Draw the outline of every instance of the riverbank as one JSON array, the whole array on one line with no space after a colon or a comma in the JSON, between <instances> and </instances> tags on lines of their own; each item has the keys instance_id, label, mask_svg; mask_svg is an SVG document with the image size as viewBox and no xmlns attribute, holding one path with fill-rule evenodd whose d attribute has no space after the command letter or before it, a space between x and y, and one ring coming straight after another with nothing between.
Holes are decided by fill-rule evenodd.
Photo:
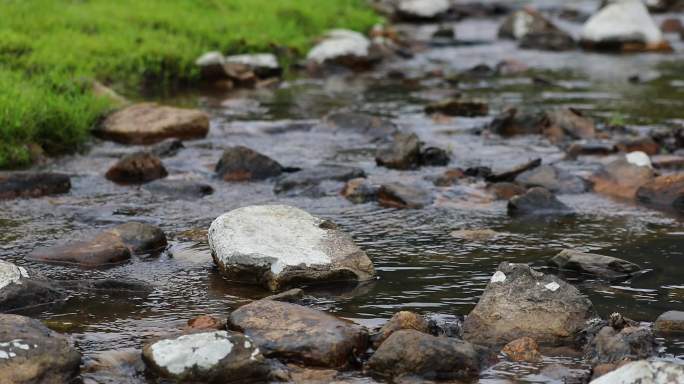
<instances>
[{"instance_id":1,"label":"riverbank","mask_svg":"<svg viewBox=\"0 0 684 384\"><path fill-rule=\"evenodd\" d=\"M292 52L295 57L302 55L322 32L333 27L366 30L380 19L362 0L341 0L326 2L314 0L252 0L248 2L235 0L191 1L183 0L163 1L159 0L111 2L102 0L82 2L38 0L29 2L5 2L0 5L0 12L3 16L0 22L0 169L30 165L32 155L43 151L51 155L72 152L85 142L93 125L112 106L105 100L96 98L90 91L90 80L94 79L113 86L116 90L133 99L139 98L140 87L144 83L166 86L197 81L199 73L193 63L205 51L217 50L232 54L275 50Z\"/></svg>"}]
</instances>

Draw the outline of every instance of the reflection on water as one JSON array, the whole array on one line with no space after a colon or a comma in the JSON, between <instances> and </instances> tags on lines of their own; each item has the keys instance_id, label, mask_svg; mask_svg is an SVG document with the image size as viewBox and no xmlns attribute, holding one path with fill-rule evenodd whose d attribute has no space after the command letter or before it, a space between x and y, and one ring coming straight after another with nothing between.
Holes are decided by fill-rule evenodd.
<instances>
[{"instance_id":1,"label":"reflection on water","mask_svg":"<svg viewBox=\"0 0 684 384\"><path fill-rule=\"evenodd\" d=\"M393 119L402 129L415 132L428 143L448 148L453 152L452 166L489 166L500 170L541 156L546 163L562 160L563 153L540 138L499 139L469 134L487 122L488 118L433 120L423 114L423 104L457 90L490 99L494 112L509 104L575 106L601 118L619 111L632 120L663 124L684 117L682 89L672 86L683 75L659 63L665 58L657 55L610 56L593 54L520 51L508 42L482 45L436 48L381 71L349 78L292 81L275 90L248 91L231 94L193 94L166 101L198 104L214 115L211 132L206 139L186 143L187 148L164 162L172 178L199 180L213 185L216 194L197 201L175 201L135 187L120 187L104 180L103 173L120 156L136 149L97 141L88 153L65 158L48 168L72 174L73 189L69 195L0 203L0 257L31 268L50 278L64 280L82 278L133 278L151 283L155 289L149 295L76 293L63 305L25 313L43 319L56 329L71 333L84 353L139 346L142 339L180 327L192 316L209 313L223 316L242 303L269 294L259 289L226 283L214 268L203 232L218 214L249 204L287 203L337 222L368 252L378 270L379 280L357 287L336 288L316 287L306 291L316 299L312 305L369 326L377 326L399 310L464 315L472 309L496 266L503 261L526 262L545 269L545 259L568 247L620 257L641 265L646 271L624 282L607 282L579 276L564 276L589 296L602 316L618 311L633 319L650 322L665 310L684 310L683 260L684 228L681 218L591 194L559 197L578 212L578 216L538 221L508 219L504 203L479 198L480 185L437 188L428 179L443 172L445 168L425 168L419 171L400 172L374 167L373 146L368 139L348 132L330 131L317 120L331 110L343 108L374 113ZM229 184L212 179L212 170L225 146L246 145L290 166L307 167L323 162L337 162L362 167L373 182L402 180L432 189L438 203L423 210L405 211L381 208L373 204L352 205L333 193L317 200L303 197L282 198L274 195L272 182ZM87 235L95 230L134 219L160 225L171 238L169 249L157 258L137 259L108 269L82 270L72 267L37 264L22 258L34 248ZM454 84L424 75L437 67L453 74L479 63L492 64L511 57L545 69L553 84L540 86L528 73L505 79L480 79ZM519 364L500 364L485 373L483 382L510 377L523 377L529 381L552 381L554 363L583 369L580 360L553 360L532 367ZM489 228L505 234L492 241L470 242L448 236L455 229ZM665 72L664 80L645 85L630 85L625 78L633 72L656 69ZM485 41L498 23L476 19L458 24L458 32L465 35L485 31ZM557 164L574 172L585 173L597 168L597 158ZM668 354L684 359L684 338L665 341ZM415 81L388 79L385 71L399 68Z\"/></svg>"}]
</instances>

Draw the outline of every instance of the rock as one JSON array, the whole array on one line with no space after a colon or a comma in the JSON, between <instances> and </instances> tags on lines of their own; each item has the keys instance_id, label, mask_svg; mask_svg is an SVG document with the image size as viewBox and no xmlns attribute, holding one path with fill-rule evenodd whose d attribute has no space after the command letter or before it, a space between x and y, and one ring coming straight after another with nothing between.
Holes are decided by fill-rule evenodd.
<instances>
[{"instance_id":1,"label":"rock","mask_svg":"<svg viewBox=\"0 0 684 384\"><path fill-rule=\"evenodd\" d=\"M542 356L539 350L539 347L535 340L529 337L524 337L512 341L503 347L502 352L510 359L514 361L531 362L542 362Z\"/></svg>"},{"instance_id":2,"label":"rock","mask_svg":"<svg viewBox=\"0 0 684 384\"><path fill-rule=\"evenodd\" d=\"M419 209L432 204L433 200L432 196L429 191L414 186L397 183L389 183L381 185L381 186L378 192L378 200L379 204L386 207L402 209Z\"/></svg>"},{"instance_id":3,"label":"rock","mask_svg":"<svg viewBox=\"0 0 684 384\"><path fill-rule=\"evenodd\" d=\"M684 32L684 26L681 20L677 18L669 18L662 21L660 28L663 33L680 33Z\"/></svg>"},{"instance_id":4,"label":"rock","mask_svg":"<svg viewBox=\"0 0 684 384\"><path fill-rule=\"evenodd\" d=\"M653 168L650 158L646 153L639 151L631 152L625 155L625 159L626 159L628 163L638 166L643 167Z\"/></svg>"},{"instance_id":5,"label":"rock","mask_svg":"<svg viewBox=\"0 0 684 384\"><path fill-rule=\"evenodd\" d=\"M30 260L59 263L76 264L86 267L94 267L126 261L131 258L131 252L128 247L124 244L119 236L113 233L104 232L89 240L72 242L66 244L37 249L27 255L26 258Z\"/></svg>"},{"instance_id":6,"label":"rock","mask_svg":"<svg viewBox=\"0 0 684 384\"><path fill-rule=\"evenodd\" d=\"M355 178L347 182L341 192L341 195L350 201L355 204L361 204L378 200L377 199L379 188L372 184L366 178Z\"/></svg>"},{"instance_id":7,"label":"rock","mask_svg":"<svg viewBox=\"0 0 684 384\"><path fill-rule=\"evenodd\" d=\"M652 138L648 137L643 137L635 139L625 140L618 143L616 147L619 151L627 153L636 152L638 151L646 153L648 155L657 155L660 151L660 146Z\"/></svg>"},{"instance_id":8,"label":"rock","mask_svg":"<svg viewBox=\"0 0 684 384\"><path fill-rule=\"evenodd\" d=\"M73 291L82 292L86 291L103 292L107 293L112 296L118 293L129 296L134 293L137 297L146 296L153 292L154 288L149 284L140 280L119 278L117 279L87 279L54 281L53 283L62 289L68 289Z\"/></svg>"},{"instance_id":9,"label":"rock","mask_svg":"<svg viewBox=\"0 0 684 384\"><path fill-rule=\"evenodd\" d=\"M490 229L476 229L474 230L459 230L451 232L449 236L456 238L471 241L487 241L495 238L501 235L500 233Z\"/></svg>"},{"instance_id":10,"label":"rock","mask_svg":"<svg viewBox=\"0 0 684 384\"><path fill-rule=\"evenodd\" d=\"M120 383L133 384L145 384L144 375L145 365L142 359L142 355L140 350L133 348L118 348L120 349L97 352L89 356L83 363L81 370L81 377L84 384L116 384Z\"/></svg>"},{"instance_id":11,"label":"rock","mask_svg":"<svg viewBox=\"0 0 684 384\"><path fill-rule=\"evenodd\" d=\"M397 126L390 121L379 117L361 113L349 112L334 112L327 115L324 120L327 125L339 130L355 132L361 134L370 136L376 140L389 138L398 131Z\"/></svg>"},{"instance_id":12,"label":"rock","mask_svg":"<svg viewBox=\"0 0 684 384\"><path fill-rule=\"evenodd\" d=\"M105 176L108 179L117 183L126 184L143 183L166 177L168 173L161 161L158 157L147 152L138 152L127 156L120 160L108 170Z\"/></svg>"},{"instance_id":13,"label":"rock","mask_svg":"<svg viewBox=\"0 0 684 384\"><path fill-rule=\"evenodd\" d=\"M269 53L259 53L255 54L246 54L229 56L225 58L225 64L239 64L247 67L258 77L263 79L273 77L279 77L282 73L282 68L280 65L276 56Z\"/></svg>"},{"instance_id":14,"label":"rock","mask_svg":"<svg viewBox=\"0 0 684 384\"><path fill-rule=\"evenodd\" d=\"M150 153L161 158L168 157L172 157L176 155L180 150L185 148L185 147L182 141L178 139L171 138L162 141L150 147L149 150Z\"/></svg>"},{"instance_id":15,"label":"rock","mask_svg":"<svg viewBox=\"0 0 684 384\"><path fill-rule=\"evenodd\" d=\"M450 161L450 156L449 152L443 149L435 147L426 147L420 154L420 160L419 162L421 166L447 166Z\"/></svg>"},{"instance_id":16,"label":"rock","mask_svg":"<svg viewBox=\"0 0 684 384\"><path fill-rule=\"evenodd\" d=\"M268 300L259 300L243 306L232 312L229 318L229 328L240 331L253 340L265 356L307 365L336 368L345 367L357 356L365 352L368 341L367 331L352 323L319 311L298 305Z\"/></svg>"},{"instance_id":17,"label":"rock","mask_svg":"<svg viewBox=\"0 0 684 384\"><path fill-rule=\"evenodd\" d=\"M213 194L214 188L207 184L193 181L179 180L157 180L144 185L142 188L150 193L168 196L175 199L192 200L201 198L205 196Z\"/></svg>"},{"instance_id":18,"label":"rock","mask_svg":"<svg viewBox=\"0 0 684 384\"><path fill-rule=\"evenodd\" d=\"M679 364L661 361L651 361L642 360L625 365L620 368L604 375L590 383L595 384L613 384L617 383L624 384L652 384L677 383L684 382L684 366Z\"/></svg>"},{"instance_id":19,"label":"rock","mask_svg":"<svg viewBox=\"0 0 684 384\"><path fill-rule=\"evenodd\" d=\"M557 29L545 32L531 32L524 35L520 40L519 47L526 49L532 49L552 51L565 51L577 49L577 44L571 35L563 31Z\"/></svg>"},{"instance_id":20,"label":"rock","mask_svg":"<svg viewBox=\"0 0 684 384\"><path fill-rule=\"evenodd\" d=\"M517 166L509 170L502 172L488 175L484 178L489 182L495 183L498 182L510 182L515 180L517 176L525 172L536 168L540 166L542 162L541 158L538 158Z\"/></svg>"},{"instance_id":21,"label":"rock","mask_svg":"<svg viewBox=\"0 0 684 384\"><path fill-rule=\"evenodd\" d=\"M81 360L81 355L72 345L66 337L50 330L36 320L22 316L6 314L0 314L0 371L2 375L0 382L9 384L52 383L68 383L75 379L78 374Z\"/></svg>"},{"instance_id":22,"label":"rock","mask_svg":"<svg viewBox=\"0 0 684 384\"><path fill-rule=\"evenodd\" d=\"M225 277L232 280L262 285L274 291L289 285L296 284L345 280L354 280L363 281L371 279L375 273L371 260L352 240L348 235L337 229L333 223L312 216L306 212L290 206L273 205L271 206L250 206L234 210L219 217L211 224L209 231L209 245L215 262Z\"/></svg>"},{"instance_id":23,"label":"rock","mask_svg":"<svg viewBox=\"0 0 684 384\"><path fill-rule=\"evenodd\" d=\"M255 343L247 336L235 332L225 331L210 331L163 338L157 341L149 343L143 349L143 359L147 365L156 375L179 382L238 383L251 383L268 382L270 370L268 363Z\"/></svg>"},{"instance_id":24,"label":"rock","mask_svg":"<svg viewBox=\"0 0 684 384\"><path fill-rule=\"evenodd\" d=\"M552 23L538 12L531 9L524 9L512 13L507 17L499 28L498 35L501 38L507 38L517 40L521 40L530 34L539 35L546 33L557 33L561 31Z\"/></svg>"},{"instance_id":25,"label":"rock","mask_svg":"<svg viewBox=\"0 0 684 384\"><path fill-rule=\"evenodd\" d=\"M158 227L148 224L136 222L130 222L115 227L106 231L105 233L110 233L116 236L128 247L131 252L136 254L157 252L164 249L167 244L167 240L163 231Z\"/></svg>"},{"instance_id":26,"label":"rock","mask_svg":"<svg viewBox=\"0 0 684 384\"><path fill-rule=\"evenodd\" d=\"M28 307L32 307L55 302L61 300L66 297L64 293L47 282L36 279L32 277L30 272L23 267L19 267L9 262L4 261L0 261L0 312L7 312Z\"/></svg>"},{"instance_id":27,"label":"rock","mask_svg":"<svg viewBox=\"0 0 684 384\"><path fill-rule=\"evenodd\" d=\"M617 330L609 326L605 326L598 333L585 347L585 358L594 364L603 363L616 363L629 359L633 360L638 359L644 359L654 356L657 352L655 338L652 332L649 328L636 326L628 326L620 330Z\"/></svg>"},{"instance_id":28,"label":"rock","mask_svg":"<svg viewBox=\"0 0 684 384\"><path fill-rule=\"evenodd\" d=\"M571 270L581 273L585 273L611 279L626 277L642 269L637 265L628 261L613 257L596 254L586 253L573 250L564 250L549 260L549 264L563 270Z\"/></svg>"},{"instance_id":29,"label":"rock","mask_svg":"<svg viewBox=\"0 0 684 384\"><path fill-rule=\"evenodd\" d=\"M445 338L437 337L413 330L400 330L392 334L378 349L370 358L365 368L372 376L395 382L403 377L413 377L425 380L451 380L455 379L468 380L475 378L479 374L480 364L477 351L470 343L452 338Z\"/></svg>"},{"instance_id":30,"label":"rock","mask_svg":"<svg viewBox=\"0 0 684 384\"><path fill-rule=\"evenodd\" d=\"M516 182L526 188L537 187L542 187L554 193L569 194L575 194L587 192L590 189L588 183L578 176L573 175L566 171L550 165L545 165L525 172L519 175L515 179Z\"/></svg>"},{"instance_id":31,"label":"rock","mask_svg":"<svg viewBox=\"0 0 684 384\"><path fill-rule=\"evenodd\" d=\"M684 156L676 155L656 155L651 158L652 164L655 168L662 169L680 169L684 168Z\"/></svg>"},{"instance_id":32,"label":"rock","mask_svg":"<svg viewBox=\"0 0 684 384\"><path fill-rule=\"evenodd\" d=\"M560 345L572 343L577 333L583 329L586 321L595 316L591 302L574 287L555 276L535 271L527 265L502 262L492 277L477 305L464 321L464 339L475 344L490 345L502 345L522 337L530 337L543 345Z\"/></svg>"},{"instance_id":33,"label":"rock","mask_svg":"<svg viewBox=\"0 0 684 384\"><path fill-rule=\"evenodd\" d=\"M447 337L462 338L462 332L463 318L462 316L443 314L432 314L427 317L429 329L429 333L435 336Z\"/></svg>"},{"instance_id":34,"label":"rock","mask_svg":"<svg viewBox=\"0 0 684 384\"><path fill-rule=\"evenodd\" d=\"M451 8L451 3L447 0L398 0L396 4L396 9L395 14L399 19L411 21L426 21L438 19L446 14Z\"/></svg>"},{"instance_id":35,"label":"rock","mask_svg":"<svg viewBox=\"0 0 684 384\"><path fill-rule=\"evenodd\" d=\"M613 143L592 142L588 143L574 143L567 149L567 153L568 159L577 159L581 155L592 155L603 156L615 153L617 149Z\"/></svg>"},{"instance_id":36,"label":"rock","mask_svg":"<svg viewBox=\"0 0 684 384\"><path fill-rule=\"evenodd\" d=\"M64 174L35 172L0 172L0 200L6 199L23 198L34 198L49 195L53 195L67 193L70 191L71 187L70 177Z\"/></svg>"},{"instance_id":37,"label":"rock","mask_svg":"<svg viewBox=\"0 0 684 384\"><path fill-rule=\"evenodd\" d=\"M207 52L202 55L195 61L195 65L199 67L202 78L206 80L226 79L226 75L224 66L225 62L225 57L221 52L215 51Z\"/></svg>"},{"instance_id":38,"label":"rock","mask_svg":"<svg viewBox=\"0 0 684 384\"><path fill-rule=\"evenodd\" d=\"M159 105L155 103L139 103L120 110L108 116L100 126L95 129L94 133L101 138L126 144L147 145L156 143L168 138L191 139L203 138L209 132L209 118L207 114L198 110L183 109Z\"/></svg>"},{"instance_id":39,"label":"rock","mask_svg":"<svg viewBox=\"0 0 684 384\"><path fill-rule=\"evenodd\" d=\"M394 333L401 330L413 330L424 333L429 333L430 330L428 322L421 316L415 313L408 311L400 311L392 316L392 318L386 323L382 327L377 334L373 335L372 342L373 340L373 347L376 349L387 339Z\"/></svg>"},{"instance_id":40,"label":"rock","mask_svg":"<svg viewBox=\"0 0 684 384\"><path fill-rule=\"evenodd\" d=\"M489 107L486 101L476 99L453 98L433 103L425 107L425 112L428 114L440 113L449 116L460 116L469 117L486 116L489 112Z\"/></svg>"},{"instance_id":41,"label":"rock","mask_svg":"<svg viewBox=\"0 0 684 384\"><path fill-rule=\"evenodd\" d=\"M577 110L571 109L559 109L542 112L528 111L519 111L515 108L511 108L498 115L490 124L489 129L493 132L504 136L508 136L528 134L543 134L548 137L551 142L556 143L560 142L568 138L579 139L588 139L595 136L595 125L593 121L581 115Z\"/></svg>"},{"instance_id":42,"label":"rock","mask_svg":"<svg viewBox=\"0 0 684 384\"><path fill-rule=\"evenodd\" d=\"M220 330L225 329L226 322L219 319L213 316L209 315L201 315L190 319L187 323L187 328L194 330Z\"/></svg>"},{"instance_id":43,"label":"rock","mask_svg":"<svg viewBox=\"0 0 684 384\"><path fill-rule=\"evenodd\" d=\"M442 187L446 187L451 186L457 183L461 179L465 178L466 176L463 170L459 168L455 168L453 169L448 169L441 175L436 178L433 183L435 186Z\"/></svg>"},{"instance_id":44,"label":"rock","mask_svg":"<svg viewBox=\"0 0 684 384\"><path fill-rule=\"evenodd\" d=\"M526 189L516 184L507 182L501 182L497 183L493 183L486 188L493 193L497 200L509 200L516 196L522 195L526 193Z\"/></svg>"},{"instance_id":45,"label":"rock","mask_svg":"<svg viewBox=\"0 0 684 384\"><path fill-rule=\"evenodd\" d=\"M376 154L376 161L377 165L393 169L405 170L417 168L420 163L420 154L421 144L417 134L398 133L395 134L391 143L378 147Z\"/></svg>"},{"instance_id":46,"label":"rock","mask_svg":"<svg viewBox=\"0 0 684 384\"><path fill-rule=\"evenodd\" d=\"M593 188L595 192L611 196L629 199L635 198L638 189L643 185L648 183L654 179L654 174L652 168L645 166L639 166L632 164L625 158L621 158L612 162L596 172L590 177L590 181L594 184Z\"/></svg>"},{"instance_id":47,"label":"rock","mask_svg":"<svg viewBox=\"0 0 684 384\"><path fill-rule=\"evenodd\" d=\"M302 170L298 172L288 174L278 179L274 188L274 192L278 194L288 193L289 194L296 194L316 187L324 181L330 181L345 182L352 179L365 177L365 172L359 168L336 165L320 165L315 167Z\"/></svg>"},{"instance_id":48,"label":"rock","mask_svg":"<svg viewBox=\"0 0 684 384\"><path fill-rule=\"evenodd\" d=\"M669 311L660 315L655 322L654 329L658 332L684 332L684 311Z\"/></svg>"},{"instance_id":49,"label":"rock","mask_svg":"<svg viewBox=\"0 0 684 384\"><path fill-rule=\"evenodd\" d=\"M637 200L642 203L669 209L673 209L679 212L684 212L684 174L674 174L676 175L662 176L658 177L643 185L637 190L636 195Z\"/></svg>"},{"instance_id":50,"label":"rock","mask_svg":"<svg viewBox=\"0 0 684 384\"><path fill-rule=\"evenodd\" d=\"M299 288L294 288L283 292L265 297L263 300L269 300L296 303L300 301L304 298L304 291Z\"/></svg>"},{"instance_id":51,"label":"rock","mask_svg":"<svg viewBox=\"0 0 684 384\"><path fill-rule=\"evenodd\" d=\"M509 200L507 208L509 216L546 215L563 215L572 214L573 210L556 198L552 193L545 189L540 187L536 187L529 189L524 195L515 196Z\"/></svg>"},{"instance_id":52,"label":"rock","mask_svg":"<svg viewBox=\"0 0 684 384\"><path fill-rule=\"evenodd\" d=\"M237 146L226 149L216 166L215 171L218 177L225 181L235 182L259 180L263 180L278 176L283 173L283 168L279 163L268 157L247 147L241 146Z\"/></svg>"},{"instance_id":53,"label":"rock","mask_svg":"<svg viewBox=\"0 0 684 384\"><path fill-rule=\"evenodd\" d=\"M648 11L641 0L613 0L592 17L584 24L581 34L581 40L583 47L590 49L607 50L638 51L646 50L651 51L670 51L671 47L664 38L662 33L651 17Z\"/></svg>"},{"instance_id":54,"label":"rock","mask_svg":"<svg viewBox=\"0 0 684 384\"><path fill-rule=\"evenodd\" d=\"M369 39L357 32L341 29L337 29L329 32L325 35L321 41L310 50L307 56L307 60L312 63L319 66L328 65L337 65L347 67L354 69L367 69L381 60L373 51L372 45Z\"/></svg>"}]
</instances>

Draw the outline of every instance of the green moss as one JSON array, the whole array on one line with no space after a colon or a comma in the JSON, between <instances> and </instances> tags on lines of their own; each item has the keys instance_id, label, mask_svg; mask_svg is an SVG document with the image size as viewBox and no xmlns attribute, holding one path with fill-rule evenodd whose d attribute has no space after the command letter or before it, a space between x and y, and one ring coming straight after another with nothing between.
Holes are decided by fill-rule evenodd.
<instances>
[{"instance_id":1,"label":"green moss","mask_svg":"<svg viewBox=\"0 0 684 384\"><path fill-rule=\"evenodd\" d=\"M210 50L219 50L227 54L262 51L275 51L277 47L285 47L302 55L323 31L334 27L366 30L380 19L369 8L363 0L40 0L5 0L0 3L0 133L0 168L23 165L29 162L28 143L40 144L49 154L58 154L78 147L88 136L88 131L108 107L104 102L93 97L80 79L91 78L110 83L134 97L145 81L168 85L197 80L198 73L193 63L199 55Z\"/></svg>"}]
</instances>

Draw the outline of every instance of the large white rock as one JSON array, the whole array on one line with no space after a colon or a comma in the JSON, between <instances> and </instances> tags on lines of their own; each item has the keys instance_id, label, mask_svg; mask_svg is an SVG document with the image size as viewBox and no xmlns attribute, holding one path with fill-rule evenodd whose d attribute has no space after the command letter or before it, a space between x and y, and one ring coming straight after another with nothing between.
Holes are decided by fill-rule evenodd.
<instances>
[{"instance_id":1,"label":"large white rock","mask_svg":"<svg viewBox=\"0 0 684 384\"><path fill-rule=\"evenodd\" d=\"M449 0L400 0L397 5L397 11L404 16L411 17L429 19L437 17L449 11L451 6Z\"/></svg>"},{"instance_id":2,"label":"large white rock","mask_svg":"<svg viewBox=\"0 0 684 384\"><path fill-rule=\"evenodd\" d=\"M308 54L307 59L318 64L324 64L330 62L335 62L346 58L365 60L369 57L371 44L370 40L363 35L355 31L340 29L336 29L327 33L322 41L312 48Z\"/></svg>"},{"instance_id":3,"label":"large white rock","mask_svg":"<svg viewBox=\"0 0 684 384\"><path fill-rule=\"evenodd\" d=\"M261 284L273 290L298 282L304 282L340 280L369 280L374 274L374 268L368 256L354 243L350 237L338 229L330 222L315 217L304 211L294 207L279 205L253 206L236 209L217 218L211 225L209 231L209 245L215 262L224 275L230 280Z\"/></svg>"},{"instance_id":4,"label":"large white rock","mask_svg":"<svg viewBox=\"0 0 684 384\"><path fill-rule=\"evenodd\" d=\"M233 63L242 64L252 67L260 68L277 69L281 68L275 55L268 53L262 53L260 54L248 54L229 56L225 58L225 62L229 63Z\"/></svg>"},{"instance_id":5,"label":"large white rock","mask_svg":"<svg viewBox=\"0 0 684 384\"><path fill-rule=\"evenodd\" d=\"M684 365L660 361L650 362L645 360L641 360L625 365L618 369L602 376L597 379L592 381L591 384L672 384L684 382Z\"/></svg>"},{"instance_id":6,"label":"large white rock","mask_svg":"<svg viewBox=\"0 0 684 384\"><path fill-rule=\"evenodd\" d=\"M657 45L663 43L664 39L661 31L651 17L647 9L641 0L612 0L610 4L603 8L586 22L582 30L581 35L582 40L593 43L636 42L640 42L649 45Z\"/></svg>"}]
</instances>

